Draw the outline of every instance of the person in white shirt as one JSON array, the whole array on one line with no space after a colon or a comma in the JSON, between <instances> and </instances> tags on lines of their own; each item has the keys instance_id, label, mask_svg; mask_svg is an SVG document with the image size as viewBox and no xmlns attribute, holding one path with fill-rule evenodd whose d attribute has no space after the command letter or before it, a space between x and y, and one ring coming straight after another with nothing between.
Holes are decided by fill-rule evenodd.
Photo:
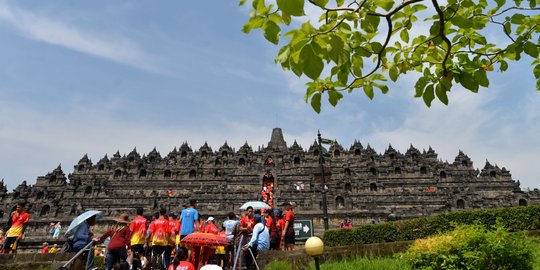
<instances>
[{"instance_id":1,"label":"person in white shirt","mask_svg":"<svg viewBox=\"0 0 540 270\"><path fill-rule=\"evenodd\" d=\"M257 256L259 251L268 251L270 244L270 237L268 228L264 225L263 218L260 214L255 214L254 217L255 225L253 229L253 233L251 238L249 242L243 247L244 253L245 262L248 269L253 266L254 260ZM253 256L250 254L252 252Z\"/></svg>"},{"instance_id":2,"label":"person in white shirt","mask_svg":"<svg viewBox=\"0 0 540 270\"><path fill-rule=\"evenodd\" d=\"M207 264L200 268L200 270L222 270L224 269L220 266L219 265L219 257L215 255L218 255L216 254L211 254L208 260L208 264Z\"/></svg>"}]
</instances>

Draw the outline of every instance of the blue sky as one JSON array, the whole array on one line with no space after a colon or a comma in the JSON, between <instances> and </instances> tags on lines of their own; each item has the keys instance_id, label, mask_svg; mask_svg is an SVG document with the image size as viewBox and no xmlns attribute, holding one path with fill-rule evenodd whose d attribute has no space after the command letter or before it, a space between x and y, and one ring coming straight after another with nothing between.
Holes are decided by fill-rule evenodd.
<instances>
[{"instance_id":1,"label":"blue sky","mask_svg":"<svg viewBox=\"0 0 540 270\"><path fill-rule=\"evenodd\" d=\"M515 180L520 180L522 187L540 188L537 169L540 150L540 97L535 88L530 62L512 63L507 73L490 73L491 87L474 94L461 88L453 88L449 107L435 102L431 109L424 106L421 99L413 98L414 76L401 78L387 95L378 94L372 102L360 90L347 95L335 109L326 104L318 115L303 100L305 79L283 72L273 59L279 47L266 42L258 30L248 36L240 31L249 11L234 0L178 1L0 1L0 151L0 178L4 178L10 191L23 180L34 183L37 176L44 175L61 164L66 175L86 152L95 163L106 154L127 153L136 147L139 153L148 153L155 147L163 156L186 140L195 151L206 141L216 151L225 141L237 149L247 141L255 149L269 141L272 128L280 126L289 145L296 140L305 150L312 144L319 128L325 137L334 138L347 148L357 139L365 145L369 144L381 153L390 145L404 153L411 144L420 149L432 146L442 160L452 162L460 149L469 156L477 168L483 168L486 160L510 170Z\"/></svg>"}]
</instances>

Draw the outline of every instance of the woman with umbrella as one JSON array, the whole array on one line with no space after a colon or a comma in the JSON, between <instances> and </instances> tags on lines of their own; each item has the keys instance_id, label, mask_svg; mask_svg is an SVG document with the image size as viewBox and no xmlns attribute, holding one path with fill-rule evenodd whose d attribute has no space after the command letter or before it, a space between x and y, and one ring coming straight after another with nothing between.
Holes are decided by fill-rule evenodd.
<instances>
[{"instance_id":1,"label":"woman with umbrella","mask_svg":"<svg viewBox=\"0 0 540 270\"><path fill-rule=\"evenodd\" d=\"M73 238L73 252L77 252L83 249L92 241L93 233L90 232L90 227L95 225L96 223L97 214L92 215L83 220L79 217L83 216L84 214L73 220L72 224L78 220L78 219L83 221L77 225ZM82 258L87 257L87 265L86 269L92 269L94 265L94 253L93 246L90 250L86 251ZM66 236L71 232L68 228ZM72 227L70 224L70 228Z\"/></svg>"},{"instance_id":2,"label":"woman with umbrella","mask_svg":"<svg viewBox=\"0 0 540 270\"><path fill-rule=\"evenodd\" d=\"M120 261L126 261L127 257L127 251L130 247L131 232L129 226L130 220L127 214L121 214L116 220L115 218L116 224L112 227L99 238L94 240L95 242L99 243L108 237L110 237L109 243L107 247L106 264L106 270L111 270L115 262Z\"/></svg>"}]
</instances>

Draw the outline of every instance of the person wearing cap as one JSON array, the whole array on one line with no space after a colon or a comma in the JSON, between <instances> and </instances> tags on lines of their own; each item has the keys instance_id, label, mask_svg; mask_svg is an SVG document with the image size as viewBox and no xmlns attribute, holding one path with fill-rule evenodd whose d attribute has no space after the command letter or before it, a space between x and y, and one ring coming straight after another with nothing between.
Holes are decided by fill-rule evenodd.
<instances>
[{"instance_id":1,"label":"person wearing cap","mask_svg":"<svg viewBox=\"0 0 540 270\"><path fill-rule=\"evenodd\" d=\"M282 211L278 209L275 209L274 212L274 217L276 220L276 226L278 233L279 237L278 242L278 250L282 250L284 244L281 240L282 233L283 229L285 226L285 221L282 214Z\"/></svg>"},{"instance_id":2,"label":"person wearing cap","mask_svg":"<svg viewBox=\"0 0 540 270\"><path fill-rule=\"evenodd\" d=\"M245 251L244 252L245 264L248 269L253 266L254 260L257 256L259 251L268 251L270 244L270 237L268 228L264 225L264 218L259 214L255 214L253 218L255 223L252 236L249 242L241 248Z\"/></svg>"},{"instance_id":3,"label":"person wearing cap","mask_svg":"<svg viewBox=\"0 0 540 270\"><path fill-rule=\"evenodd\" d=\"M204 226L204 233L218 234L219 230L217 226L215 225L215 221L213 217L211 216L207 218L207 219ZM207 247L202 247L201 252L201 260L203 265L206 264L210 255L215 253L215 248Z\"/></svg>"},{"instance_id":4,"label":"person wearing cap","mask_svg":"<svg viewBox=\"0 0 540 270\"><path fill-rule=\"evenodd\" d=\"M117 218L115 219L116 223L106 232L99 238L94 240L98 243L100 243L108 237L110 237L110 241L107 247L106 264L106 270L110 270L113 269L113 265L118 261L123 261L125 262L128 256L127 251L130 247L131 237L131 231L129 225L131 221L127 214L122 214Z\"/></svg>"},{"instance_id":5,"label":"person wearing cap","mask_svg":"<svg viewBox=\"0 0 540 270\"><path fill-rule=\"evenodd\" d=\"M49 253L49 249L48 244L49 243L45 242L42 244L41 253L42 254L47 254Z\"/></svg>"},{"instance_id":6,"label":"person wearing cap","mask_svg":"<svg viewBox=\"0 0 540 270\"><path fill-rule=\"evenodd\" d=\"M292 250L294 249L295 239L295 234L294 230L293 225L295 219L294 216L294 212L293 214L291 203L285 201L282 205L283 208L285 213L284 216L285 224L282 231L281 237L281 241L283 245L285 250Z\"/></svg>"},{"instance_id":7,"label":"person wearing cap","mask_svg":"<svg viewBox=\"0 0 540 270\"><path fill-rule=\"evenodd\" d=\"M207 233L218 234L219 232L219 230L215 224L215 221L213 217L211 216L206 220L205 225L205 227L204 232Z\"/></svg>"}]
</instances>

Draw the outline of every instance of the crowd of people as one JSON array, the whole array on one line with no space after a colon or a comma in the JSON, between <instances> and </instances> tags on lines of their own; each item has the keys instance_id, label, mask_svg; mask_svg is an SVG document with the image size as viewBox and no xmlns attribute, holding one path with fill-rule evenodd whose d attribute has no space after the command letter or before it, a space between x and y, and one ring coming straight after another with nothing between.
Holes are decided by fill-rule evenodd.
<instances>
[{"instance_id":1,"label":"crowd of people","mask_svg":"<svg viewBox=\"0 0 540 270\"><path fill-rule=\"evenodd\" d=\"M83 257L86 261L87 269L94 269L94 257L101 252L93 250L93 246L108 241L105 254L106 269L148 269L148 265L154 269L177 270L191 270L232 269L235 259L235 250L242 250L239 262L248 268L252 267L259 252L269 250L290 250L294 249L295 237L293 225L294 217L291 204L286 202L281 205L282 209L255 209L248 207L240 218L233 212L228 213L225 220L219 222L212 216L202 219L195 200L191 200L186 208L177 214L162 209L151 217L145 216L142 208L135 209L137 216L131 220L125 212L115 219L115 224L99 237L94 236L91 229L96 224L97 215L89 216L74 232L72 238L68 240L67 251L72 252L84 251ZM16 252L18 241L22 238L31 215L24 211L25 204L21 202L11 214L4 234L0 229L2 253ZM184 238L195 232L199 232L218 235L226 240L226 245L219 246L191 245L181 242ZM58 238L61 230L61 222L51 223L49 232L54 239ZM41 253L57 253L60 249L56 244L51 247L46 242L42 244Z\"/></svg>"},{"instance_id":2,"label":"crowd of people","mask_svg":"<svg viewBox=\"0 0 540 270\"><path fill-rule=\"evenodd\" d=\"M254 209L249 206L240 218L233 212L228 213L225 220L218 222L212 215L203 220L197 209L196 201L192 200L187 207L177 214L162 209L150 218L144 216L143 208L136 208L137 216L131 220L126 213L115 219L115 224L101 236L95 238L91 232L91 227L96 224L96 216L89 217L75 232L72 241L72 252L78 252L92 242L99 245L109 238L106 254L106 269L146 269L151 265L154 269L177 270L193 270L232 269L235 259L235 250L242 250L239 262L248 269L252 269L256 263L255 259L260 252L272 249L293 249L295 240L293 226L294 218L291 203L282 203L283 209ZM182 240L191 234L197 232L218 235L228 243L221 246L207 245L202 244L198 245L186 244ZM86 258L87 269L92 269L95 253L90 250L81 257Z\"/></svg>"}]
</instances>

